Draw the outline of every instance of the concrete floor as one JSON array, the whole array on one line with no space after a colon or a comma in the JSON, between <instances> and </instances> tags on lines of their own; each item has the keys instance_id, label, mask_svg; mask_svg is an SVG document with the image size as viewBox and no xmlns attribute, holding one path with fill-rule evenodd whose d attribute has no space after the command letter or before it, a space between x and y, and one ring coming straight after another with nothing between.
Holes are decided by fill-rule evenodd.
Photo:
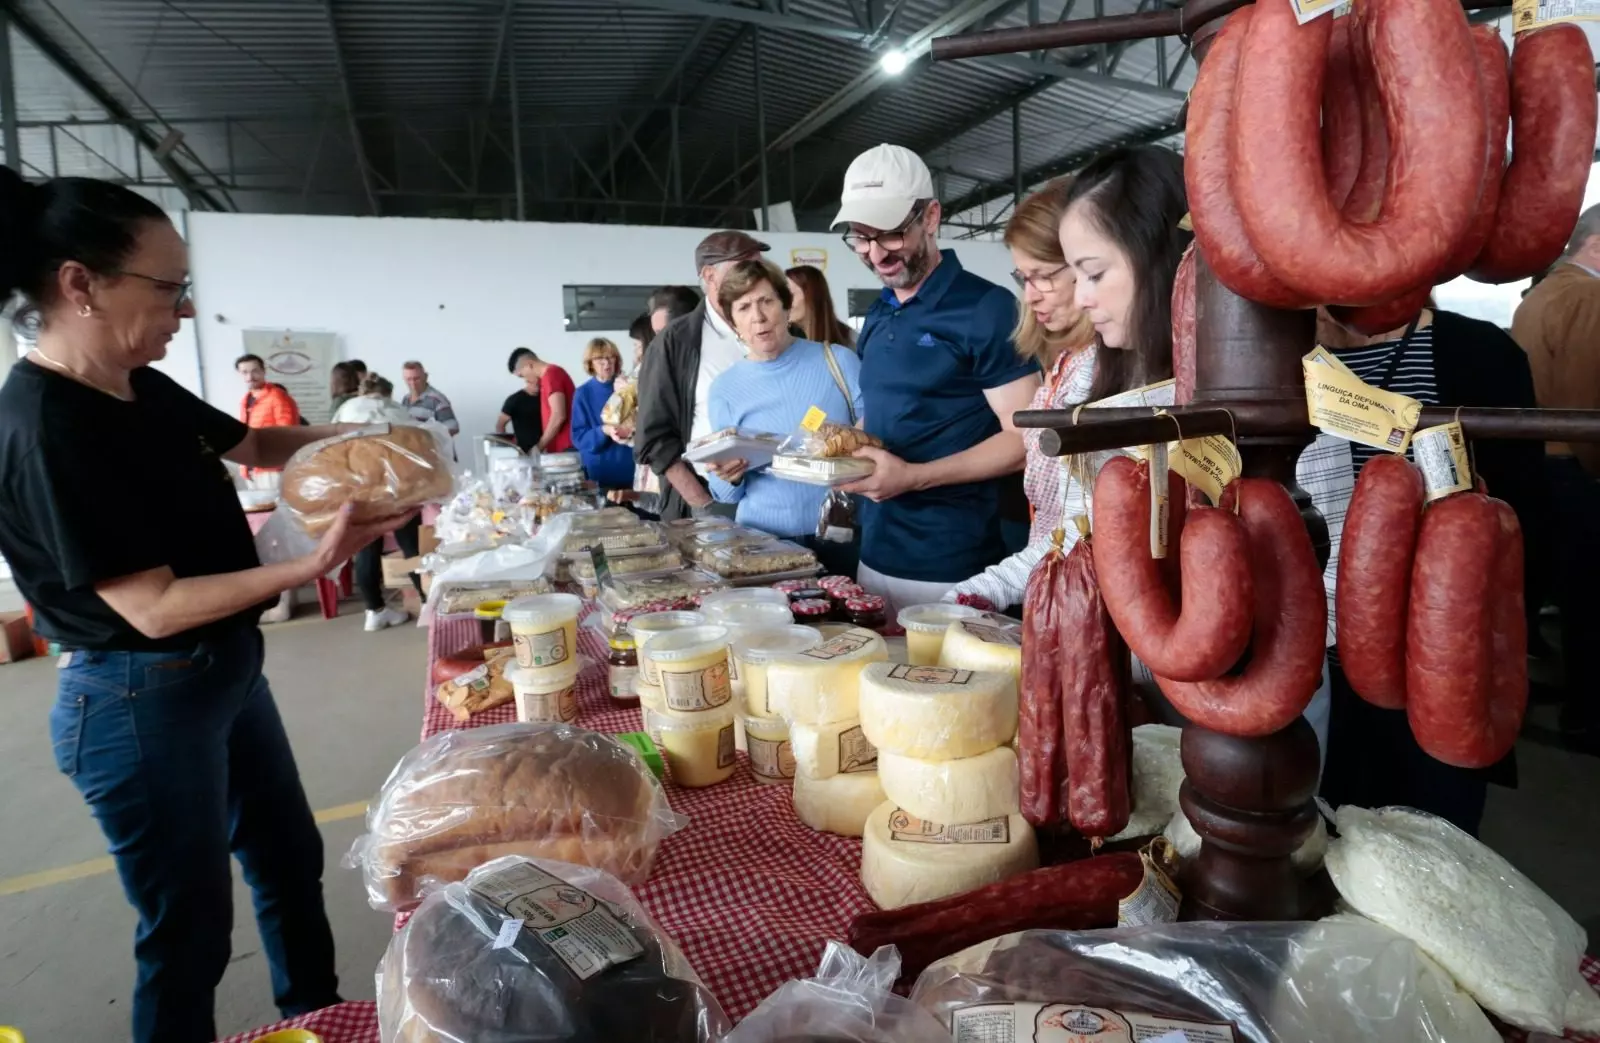
<instances>
[{"instance_id":1,"label":"concrete floor","mask_svg":"<svg viewBox=\"0 0 1600 1043\"><path fill-rule=\"evenodd\" d=\"M131 936L134 920L114 875L107 871L11 893L20 877L103 858L104 840L71 784L56 772L51 756L45 718L55 690L52 662L35 660L0 668L0 898L0 1023L23 1027L30 1043L97 1043L125 1038L132 975ZM350 602L336 621L307 618L268 628L268 669L314 809L334 809L371 798L398 757L418 741L420 687L426 654L424 632L411 627L366 635ZM1526 741L1521 748L1522 789L1492 789L1483 837L1519 866L1600 937L1600 761ZM391 918L367 907L358 874L337 864L363 826L360 816L325 823L327 904L338 944L340 985L347 999L372 999L374 969L390 936ZM237 887L234 958L217 997L217 1021L224 1035L276 1020L246 891Z\"/></svg>"}]
</instances>

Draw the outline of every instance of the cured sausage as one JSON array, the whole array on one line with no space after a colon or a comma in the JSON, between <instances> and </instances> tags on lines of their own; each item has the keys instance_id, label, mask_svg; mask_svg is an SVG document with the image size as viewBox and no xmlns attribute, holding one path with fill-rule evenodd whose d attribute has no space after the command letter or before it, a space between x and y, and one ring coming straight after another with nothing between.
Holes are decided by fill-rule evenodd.
<instances>
[{"instance_id":1,"label":"cured sausage","mask_svg":"<svg viewBox=\"0 0 1600 1043\"><path fill-rule=\"evenodd\" d=\"M1244 526L1229 510L1189 506L1180 544L1181 608L1174 604L1158 564L1149 551L1149 475L1147 465L1119 455L1105 463L1096 479L1093 504L1095 569L1106 607L1132 651L1155 673L1194 681L1218 677L1239 659L1250 639L1253 583Z\"/></svg>"},{"instance_id":2,"label":"cured sausage","mask_svg":"<svg viewBox=\"0 0 1600 1043\"><path fill-rule=\"evenodd\" d=\"M1351 72L1355 82L1355 100L1358 106L1361 131L1359 166L1350 190L1340 210L1348 220L1364 223L1377 218L1382 201L1389 155L1389 142L1382 101L1372 67L1371 53L1366 36L1366 13L1369 0L1362 0L1343 21L1349 22Z\"/></svg>"},{"instance_id":3,"label":"cured sausage","mask_svg":"<svg viewBox=\"0 0 1600 1043\"><path fill-rule=\"evenodd\" d=\"M1247 477L1233 482L1223 496L1223 511L1236 501L1249 543L1253 591L1254 628L1249 661L1239 674L1196 683L1179 682L1157 672L1157 684L1175 708L1195 725L1225 734L1249 737L1270 734L1292 723L1309 703L1321 681L1326 635L1326 598L1321 574L1304 522L1288 493L1273 480Z\"/></svg>"},{"instance_id":4,"label":"cured sausage","mask_svg":"<svg viewBox=\"0 0 1600 1043\"><path fill-rule=\"evenodd\" d=\"M1510 751L1520 730L1527 703L1526 620L1524 613L1522 539L1515 513L1507 504L1479 493L1461 493L1431 505L1423 515L1412 574L1407 642L1406 709L1413 734L1423 751L1445 763L1470 769L1492 765Z\"/></svg>"},{"instance_id":5,"label":"cured sausage","mask_svg":"<svg viewBox=\"0 0 1600 1043\"><path fill-rule=\"evenodd\" d=\"M1481 176L1485 129L1473 43L1458 0L1372 0L1364 17L1374 79L1382 97L1390 150L1382 207L1374 220L1364 225L1342 216L1329 199L1320 146L1320 109L1331 25L1326 17L1298 25L1289 0L1257 0L1239 56L1229 177L1248 238L1272 273L1291 289L1311 300L1355 306L1378 304L1423 284L1442 268L1471 220Z\"/></svg>"},{"instance_id":6,"label":"cured sausage","mask_svg":"<svg viewBox=\"0 0 1600 1043\"><path fill-rule=\"evenodd\" d=\"M1431 296L1434 284L1430 279L1429 283L1380 304L1356 308L1329 306L1329 313L1339 324L1368 336L1379 336L1404 327L1426 307Z\"/></svg>"},{"instance_id":7,"label":"cured sausage","mask_svg":"<svg viewBox=\"0 0 1600 1043\"><path fill-rule=\"evenodd\" d=\"M1246 232L1236 205L1230 170L1229 140L1233 133L1235 85L1240 49L1255 9L1247 7L1230 14L1213 41L1191 89L1185 129L1185 186L1196 242L1216 278L1230 290L1250 300L1280 308L1307 308L1313 302L1288 288L1268 270Z\"/></svg>"},{"instance_id":8,"label":"cured sausage","mask_svg":"<svg viewBox=\"0 0 1600 1043\"><path fill-rule=\"evenodd\" d=\"M1406 706L1406 648L1407 612L1414 556L1426 493L1420 472L1401 455L1382 454L1369 461L1360 472L1345 517L1336 576L1335 620L1339 658L1352 689L1366 701L1389 710Z\"/></svg>"},{"instance_id":9,"label":"cured sausage","mask_svg":"<svg viewBox=\"0 0 1600 1043\"><path fill-rule=\"evenodd\" d=\"M1195 245L1192 241L1183 254L1175 275L1171 304L1172 324L1172 362L1175 381L1175 405L1185 405L1193 400L1196 375L1196 300Z\"/></svg>"},{"instance_id":10,"label":"cured sausage","mask_svg":"<svg viewBox=\"0 0 1600 1043\"><path fill-rule=\"evenodd\" d=\"M1327 70L1322 99L1322 119L1321 140L1330 201L1335 208L1343 209L1358 176L1363 160L1363 111L1351 28L1357 24L1353 16L1335 18L1328 47Z\"/></svg>"},{"instance_id":11,"label":"cured sausage","mask_svg":"<svg viewBox=\"0 0 1600 1043\"><path fill-rule=\"evenodd\" d=\"M1079 541L1066 558L1061 587L1062 650L1060 671L1066 776L1065 803L1069 821L1080 833L1092 838L1112 837L1127 826L1131 810L1130 788L1131 736L1125 713L1126 693L1131 684L1128 652L1104 606L1096 579L1090 536Z\"/></svg>"},{"instance_id":12,"label":"cured sausage","mask_svg":"<svg viewBox=\"0 0 1600 1043\"><path fill-rule=\"evenodd\" d=\"M869 955L882 945L897 945L901 956L901 981L913 980L932 962L972 945L1009 933L1026 930L1085 930L1115 927L1118 917L1118 903L1138 889L1145 873L1138 853L1118 852L1042 868L940 900L860 915L849 925L848 942L856 951Z\"/></svg>"},{"instance_id":13,"label":"cured sausage","mask_svg":"<svg viewBox=\"0 0 1600 1043\"><path fill-rule=\"evenodd\" d=\"M1062 621L1065 558L1059 546L1051 549L1030 574L1025 593L1023 617L1023 644L1017 749L1019 764L1021 814L1035 827L1059 823L1062 810L1057 801L1064 779L1064 763L1060 747L1063 732L1061 713L1061 686L1062 640L1071 638Z\"/></svg>"},{"instance_id":14,"label":"cured sausage","mask_svg":"<svg viewBox=\"0 0 1600 1043\"><path fill-rule=\"evenodd\" d=\"M1468 274L1481 282L1500 283L1529 277L1547 268L1559 257L1579 214L1593 158L1597 113L1592 51L1583 30L1574 24L1560 24L1518 36L1511 56L1510 89L1512 161L1505 171L1492 231Z\"/></svg>"}]
</instances>

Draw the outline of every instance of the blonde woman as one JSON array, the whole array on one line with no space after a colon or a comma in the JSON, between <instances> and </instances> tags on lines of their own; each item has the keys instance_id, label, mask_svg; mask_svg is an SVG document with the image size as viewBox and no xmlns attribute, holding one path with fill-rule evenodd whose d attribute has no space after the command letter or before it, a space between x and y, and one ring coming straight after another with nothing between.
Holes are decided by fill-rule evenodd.
<instances>
[{"instance_id":1,"label":"blonde woman","mask_svg":"<svg viewBox=\"0 0 1600 1043\"><path fill-rule=\"evenodd\" d=\"M587 344L583 360L583 369L591 378L575 390L574 395L571 434L589 478L605 489L630 489L635 481L632 449L621 443L631 439L631 428L619 428L602 422L602 413L614 390L621 368L621 356L618 348L610 339L594 338Z\"/></svg>"}]
</instances>

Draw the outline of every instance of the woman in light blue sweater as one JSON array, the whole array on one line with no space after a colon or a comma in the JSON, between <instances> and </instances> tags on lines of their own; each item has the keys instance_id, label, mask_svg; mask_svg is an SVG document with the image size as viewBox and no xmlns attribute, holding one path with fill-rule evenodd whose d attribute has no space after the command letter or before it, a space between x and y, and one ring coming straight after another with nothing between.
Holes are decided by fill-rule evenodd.
<instances>
[{"instance_id":1,"label":"woman in light blue sweater","mask_svg":"<svg viewBox=\"0 0 1600 1043\"><path fill-rule=\"evenodd\" d=\"M734 426L785 436L796 430L808 410L815 405L833 422L850 425L861 418L860 359L848 348L792 338L787 318L792 299L784 273L768 261L745 261L732 268L720 284L719 301L746 350L746 358L715 378L708 394L708 410L713 429ZM815 534L826 488L773 477L766 469L749 471L744 459L711 466L710 490L718 502L736 503L739 524L801 542L817 551L825 566L854 574L838 544L816 541Z\"/></svg>"}]
</instances>

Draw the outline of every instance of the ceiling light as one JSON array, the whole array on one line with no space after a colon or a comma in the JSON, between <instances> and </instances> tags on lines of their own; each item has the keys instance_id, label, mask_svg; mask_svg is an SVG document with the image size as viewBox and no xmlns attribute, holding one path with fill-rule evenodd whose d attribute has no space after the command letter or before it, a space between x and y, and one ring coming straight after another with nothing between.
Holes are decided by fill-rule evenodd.
<instances>
[{"instance_id":1,"label":"ceiling light","mask_svg":"<svg viewBox=\"0 0 1600 1043\"><path fill-rule=\"evenodd\" d=\"M908 64L908 58L904 51L897 49L886 52L882 57L880 63L884 72L890 75L897 75L903 72Z\"/></svg>"}]
</instances>

